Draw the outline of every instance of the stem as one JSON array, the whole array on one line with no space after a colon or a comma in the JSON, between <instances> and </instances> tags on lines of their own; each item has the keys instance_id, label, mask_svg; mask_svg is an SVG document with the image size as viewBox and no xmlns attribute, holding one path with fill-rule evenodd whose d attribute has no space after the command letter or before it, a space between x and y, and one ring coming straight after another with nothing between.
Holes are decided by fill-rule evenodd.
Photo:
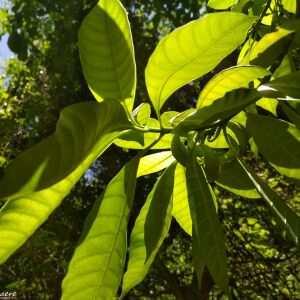
<instances>
[{"instance_id":1,"label":"stem","mask_svg":"<svg viewBox=\"0 0 300 300\"><path fill-rule=\"evenodd\" d=\"M145 126L141 126L137 124L132 124L134 125L133 128L138 131L145 132L162 133L162 134L169 133L173 132L174 128L170 127L166 128L157 128Z\"/></svg>"}]
</instances>

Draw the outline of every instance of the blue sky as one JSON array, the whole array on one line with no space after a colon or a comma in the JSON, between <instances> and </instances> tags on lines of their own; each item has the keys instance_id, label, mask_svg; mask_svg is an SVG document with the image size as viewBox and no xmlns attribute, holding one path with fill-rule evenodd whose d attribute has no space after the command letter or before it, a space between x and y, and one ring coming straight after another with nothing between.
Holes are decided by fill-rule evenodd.
<instances>
[{"instance_id":1,"label":"blue sky","mask_svg":"<svg viewBox=\"0 0 300 300\"><path fill-rule=\"evenodd\" d=\"M8 34L5 34L5 35L1 37L0 44L0 67L4 67L3 66L6 60L13 56L12 52L9 49L7 45Z\"/></svg>"}]
</instances>

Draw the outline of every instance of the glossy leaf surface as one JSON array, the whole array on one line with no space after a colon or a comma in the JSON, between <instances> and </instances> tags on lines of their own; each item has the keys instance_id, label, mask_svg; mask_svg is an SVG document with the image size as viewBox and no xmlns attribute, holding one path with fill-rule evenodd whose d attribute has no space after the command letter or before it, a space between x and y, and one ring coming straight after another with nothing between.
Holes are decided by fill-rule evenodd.
<instances>
[{"instance_id":1,"label":"glossy leaf surface","mask_svg":"<svg viewBox=\"0 0 300 300\"><path fill-rule=\"evenodd\" d=\"M226 93L239 88L248 87L249 83L256 79L266 77L264 76L270 75L270 72L262 68L254 66L237 66L225 70L221 72L214 77L209 82L204 88L200 94L198 99L197 106L198 109L207 106L211 105L214 101L223 97Z\"/></svg>"},{"instance_id":2,"label":"glossy leaf surface","mask_svg":"<svg viewBox=\"0 0 300 300\"><path fill-rule=\"evenodd\" d=\"M224 292L228 293L228 281L227 260L226 256L224 235L222 231L221 225L217 215L211 190L206 180L204 172L196 160L195 161L191 156L187 164L186 175L188 192L188 196L193 224L193 244L197 242L197 249L194 253L200 257L196 261L204 260L214 281Z\"/></svg>"},{"instance_id":3,"label":"glossy leaf surface","mask_svg":"<svg viewBox=\"0 0 300 300\"><path fill-rule=\"evenodd\" d=\"M63 292L62 299L74 300L79 299L93 300L98 299L113 299L117 292L122 276L125 262L127 246L127 226L135 191L136 174L139 161L137 157L128 162L123 168L112 180L101 195L96 201L85 223L83 230L83 237L71 260L67 274L62 285Z\"/></svg>"},{"instance_id":4,"label":"glossy leaf surface","mask_svg":"<svg viewBox=\"0 0 300 300\"><path fill-rule=\"evenodd\" d=\"M287 122L270 117L253 114L248 114L247 123L247 129L253 138L261 154L281 173L286 176L298 179L300 179L300 131L293 125Z\"/></svg>"},{"instance_id":5,"label":"glossy leaf surface","mask_svg":"<svg viewBox=\"0 0 300 300\"><path fill-rule=\"evenodd\" d=\"M109 100L123 101L130 112L132 110L136 84L136 75L133 46L129 22L128 21L126 10L118 0L101 0L91 11L84 20L79 31L79 44L80 56L83 72L89 86L95 97L98 101Z\"/></svg>"},{"instance_id":6,"label":"glossy leaf surface","mask_svg":"<svg viewBox=\"0 0 300 300\"><path fill-rule=\"evenodd\" d=\"M151 100L157 113L170 95L180 87L202 76L217 66L220 61L238 47L244 40L248 31L257 17L251 17L243 14L230 12L221 12L207 15L200 19L189 23L175 30L170 34L161 40L149 60L145 73L148 92Z\"/></svg>"}]
</instances>

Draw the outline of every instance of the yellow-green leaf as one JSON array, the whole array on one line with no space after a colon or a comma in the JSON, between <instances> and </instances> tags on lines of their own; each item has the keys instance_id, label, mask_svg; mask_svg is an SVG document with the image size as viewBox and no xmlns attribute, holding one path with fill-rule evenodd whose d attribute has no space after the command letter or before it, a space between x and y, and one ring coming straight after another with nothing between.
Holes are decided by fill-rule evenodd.
<instances>
[{"instance_id":1,"label":"yellow-green leaf","mask_svg":"<svg viewBox=\"0 0 300 300\"><path fill-rule=\"evenodd\" d=\"M175 171L174 185L173 194L173 209L172 214L173 216L184 231L188 233L191 237L192 233L192 222L189 205L188 198L188 194L186 182L186 177L185 168L181 164L177 164Z\"/></svg>"},{"instance_id":2,"label":"yellow-green leaf","mask_svg":"<svg viewBox=\"0 0 300 300\"><path fill-rule=\"evenodd\" d=\"M238 2L238 0L209 0L207 5L212 8L218 10L224 10L229 8L234 5L234 4Z\"/></svg>"},{"instance_id":3,"label":"yellow-green leaf","mask_svg":"<svg viewBox=\"0 0 300 300\"><path fill-rule=\"evenodd\" d=\"M0 212L0 235L6 242L0 245L0 263L4 262L17 248L21 246L48 217L53 210L57 207L94 160L112 143L114 139L122 133L125 128L131 126L121 105L116 102L104 103L84 103L71 106L63 110L59 119L55 133L47 139L19 155L7 170L5 175L0 184L0 197L9 199Z\"/></svg>"},{"instance_id":4,"label":"yellow-green leaf","mask_svg":"<svg viewBox=\"0 0 300 300\"><path fill-rule=\"evenodd\" d=\"M140 161L137 174L137 177L143 176L157 172L162 170L169 166L171 163L175 161L175 159L172 155L171 151L164 151L160 152L148 155L141 158Z\"/></svg>"},{"instance_id":5,"label":"yellow-green leaf","mask_svg":"<svg viewBox=\"0 0 300 300\"><path fill-rule=\"evenodd\" d=\"M90 89L98 101L111 100L121 101L130 112L132 110L135 93L136 83L136 72L132 39L130 27L126 11L119 0L101 0L90 12L85 18L80 28L79 35L79 42L80 58L84 75L86 79Z\"/></svg>"},{"instance_id":6,"label":"yellow-green leaf","mask_svg":"<svg viewBox=\"0 0 300 300\"><path fill-rule=\"evenodd\" d=\"M180 87L202 76L216 67L221 60L237 48L245 39L248 31L257 18L238 13L228 12L221 12L207 15L200 19L189 23L175 30L170 34L161 40L149 60L145 73L148 92L151 100L157 113L170 95Z\"/></svg>"},{"instance_id":7,"label":"yellow-green leaf","mask_svg":"<svg viewBox=\"0 0 300 300\"><path fill-rule=\"evenodd\" d=\"M125 263L127 244L127 226L135 191L136 175L139 159L135 158L128 162L123 168L112 180L101 195L96 201L85 223L79 246L77 247L69 265L68 272L62 283L62 300L75 300L84 299L88 300L101 299L113 299L116 295L122 276Z\"/></svg>"},{"instance_id":8,"label":"yellow-green leaf","mask_svg":"<svg viewBox=\"0 0 300 300\"><path fill-rule=\"evenodd\" d=\"M147 274L150 267L153 262L156 255L160 247L168 232L171 223L172 215L172 204L171 200L168 207L165 221L162 233L155 249L153 250L151 255L145 263L146 257L145 234L144 230L146 219L153 197L158 185L159 181L158 180L149 194L145 203L143 206L132 231L130 241L128 266L123 278L122 291L121 299L123 299L130 289L137 285L144 279Z\"/></svg>"},{"instance_id":9,"label":"yellow-green leaf","mask_svg":"<svg viewBox=\"0 0 300 300\"><path fill-rule=\"evenodd\" d=\"M271 74L269 71L264 69L260 67L252 66L236 66L228 69L224 70L211 79L201 92L198 99L197 106L198 109L207 106L211 105L214 101L223 97L227 92L240 88L244 87L248 87L249 83L256 79L264 77Z\"/></svg>"}]
</instances>

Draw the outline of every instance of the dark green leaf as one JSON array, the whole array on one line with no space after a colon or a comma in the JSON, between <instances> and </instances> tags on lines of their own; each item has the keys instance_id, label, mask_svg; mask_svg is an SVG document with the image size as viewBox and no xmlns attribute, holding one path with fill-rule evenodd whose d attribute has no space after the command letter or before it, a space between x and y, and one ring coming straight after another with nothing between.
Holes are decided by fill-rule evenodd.
<instances>
[{"instance_id":1,"label":"dark green leaf","mask_svg":"<svg viewBox=\"0 0 300 300\"><path fill-rule=\"evenodd\" d=\"M248 198L260 198L260 196L256 190L252 182L249 178L246 173L236 160L235 160L230 163L221 166L221 170L220 175L216 182L220 186L229 191L241 196Z\"/></svg>"},{"instance_id":2,"label":"dark green leaf","mask_svg":"<svg viewBox=\"0 0 300 300\"><path fill-rule=\"evenodd\" d=\"M286 176L298 179L300 179L300 131L293 125L284 121L270 117L249 113L247 120L247 129L254 140L261 154L281 173Z\"/></svg>"},{"instance_id":3,"label":"dark green leaf","mask_svg":"<svg viewBox=\"0 0 300 300\"><path fill-rule=\"evenodd\" d=\"M177 164L173 164L166 169L160 178L153 195L152 199L147 215L144 226L145 232L146 260L145 263L155 250L160 240L163 233L165 224L168 217L168 210L169 206L172 201L172 197L174 182L174 173L176 165Z\"/></svg>"},{"instance_id":4,"label":"dark green leaf","mask_svg":"<svg viewBox=\"0 0 300 300\"><path fill-rule=\"evenodd\" d=\"M261 97L257 91L248 89L239 89L231 92L226 93L222 99L216 101L211 105L200 109L185 119L177 125L176 129L178 132L182 132L190 130L202 129L208 127L219 124L222 121L230 118L241 111L245 107L259 99Z\"/></svg>"},{"instance_id":5,"label":"dark green leaf","mask_svg":"<svg viewBox=\"0 0 300 300\"><path fill-rule=\"evenodd\" d=\"M192 242L197 244L197 250L195 254L200 256L195 260L198 261L204 260L215 283L226 293L228 293L228 281L227 260L226 256L224 234L223 234L220 222L216 213L212 191L207 182L202 168L191 155L187 164L186 173L188 196L193 224L193 239L197 240Z\"/></svg>"}]
</instances>

